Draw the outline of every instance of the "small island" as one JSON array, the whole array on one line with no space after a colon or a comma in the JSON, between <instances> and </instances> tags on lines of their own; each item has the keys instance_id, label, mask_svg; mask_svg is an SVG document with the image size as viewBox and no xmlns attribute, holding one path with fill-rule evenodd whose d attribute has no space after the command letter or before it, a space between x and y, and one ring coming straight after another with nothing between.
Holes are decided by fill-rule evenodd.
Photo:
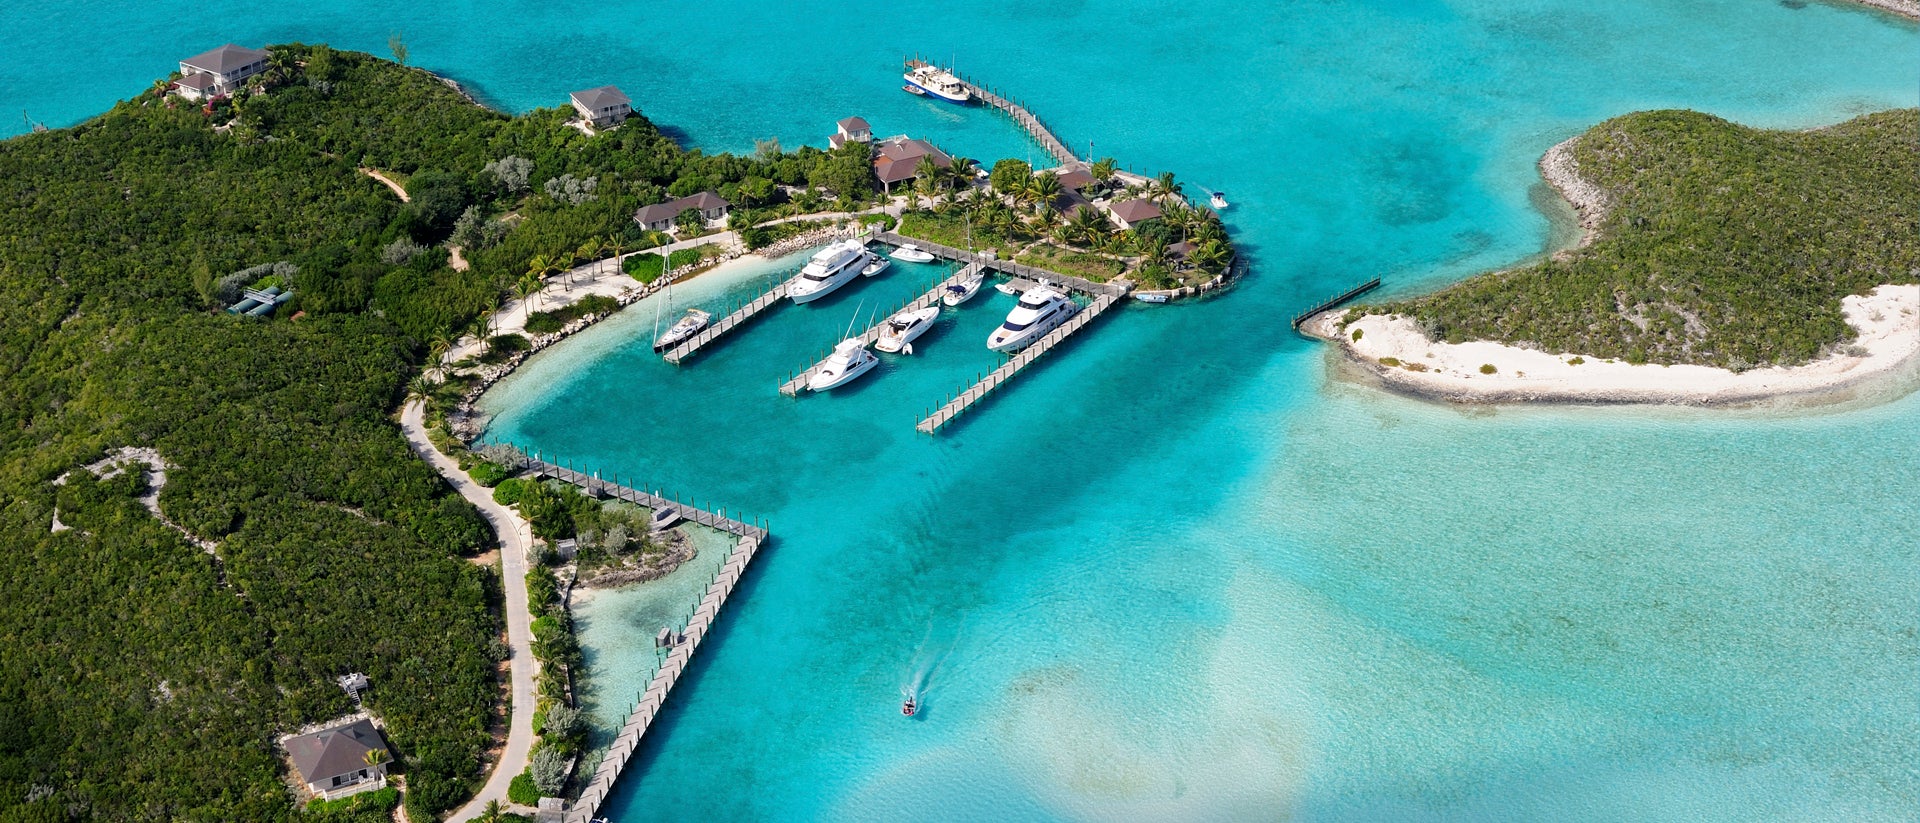
<instances>
[{"instance_id":1,"label":"small island","mask_svg":"<svg viewBox=\"0 0 1920 823\"><path fill-rule=\"evenodd\" d=\"M1573 204L1585 233L1578 245L1532 265L1481 275L1426 296L1357 307L1313 319L1306 330L1339 343L1349 358L1368 367L1390 387L1422 396L1468 402L1550 401L1711 405L1826 392L1885 375L1911 375L1920 345L1920 246L1911 226L1920 196L1920 162L1913 145L1920 111L1900 110L1868 115L1827 128L1796 132L1752 129L1693 111L1640 112L1608 121L1548 151L1541 164L1545 179Z\"/></svg>"}]
</instances>

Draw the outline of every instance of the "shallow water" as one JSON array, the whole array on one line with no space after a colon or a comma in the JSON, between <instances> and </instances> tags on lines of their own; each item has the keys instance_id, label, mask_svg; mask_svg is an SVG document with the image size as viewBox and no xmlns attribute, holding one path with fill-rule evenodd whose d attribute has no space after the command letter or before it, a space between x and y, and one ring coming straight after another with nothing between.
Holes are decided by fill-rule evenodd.
<instances>
[{"instance_id":1,"label":"shallow water","mask_svg":"<svg viewBox=\"0 0 1920 823\"><path fill-rule=\"evenodd\" d=\"M1790 413L1607 409L1462 410L1399 398L1330 378L1324 351L1287 331L1291 311L1375 273L1404 293L1527 257L1549 243L1533 162L1550 145L1606 117L1641 108L1685 105L1761 126L1805 127L1915 100L1917 27L1849 7L1740 0L1283 2L1255 8L1208 0L1171 10L1144 3L923 4L448 4L397 11L369 2L320 2L284 10L225 3L108 8L33 1L0 11L15 59L0 67L0 100L58 124L82 117L213 43L306 40L381 51L391 30L404 31L416 63L449 73L509 110L562 102L568 90L612 81L696 146L737 150L764 136L817 144L849 113L981 159L1034 152L1001 118L899 94L897 56L917 49L945 56L1031 102L1072 144L1230 193L1229 223L1256 261L1254 276L1217 300L1114 311L936 439L915 434L913 420L998 359L980 344L1011 300L990 291L846 392L788 400L774 388L856 318L897 306L946 269L906 266L809 306L785 306L680 369L647 353L653 318L647 303L546 352L487 397L496 435L770 519L774 532L609 807L614 820L1240 820L1912 820L1920 810L1914 499L1920 470L1919 399ZM610 727L651 670L651 632L673 612L612 592L582 610L596 716ZM692 282L676 300L720 307L761 283L753 274ZM123 32L85 68L54 59L103 30ZM917 681L927 694L920 718L899 717L899 689Z\"/></svg>"}]
</instances>

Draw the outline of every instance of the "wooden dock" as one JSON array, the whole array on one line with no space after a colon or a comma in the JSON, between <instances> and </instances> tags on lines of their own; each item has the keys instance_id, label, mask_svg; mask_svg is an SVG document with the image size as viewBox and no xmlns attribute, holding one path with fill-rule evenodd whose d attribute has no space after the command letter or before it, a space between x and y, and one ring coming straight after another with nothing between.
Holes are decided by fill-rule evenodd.
<instances>
[{"instance_id":1,"label":"wooden dock","mask_svg":"<svg viewBox=\"0 0 1920 823\"><path fill-rule=\"evenodd\" d=\"M1008 382L1017 374L1072 334L1099 316L1120 299L1121 295L1109 293L1097 297L1092 304L1080 310L1069 321L1045 335L1041 340L1023 349L1006 362L969 387L964 388L932 414L918 422L916 429L923 433L932 434L965 412L968 408Z\"/></svg>"},{"instance_id":2,"label":"wooden dock","mask_svg":"<svg viewBox=\"0 0 1920 823\"><path fill-rule=\"evenodd\" d=\"M1307 320L1320 313L1335 308L1356 297L1380 286L1382 281L1378 276L1348 290L1325 300L1292 317L1291 326L1297 331Z\"/></svg>"},{"instance_id":3,"label":"wooden dock","mask_svg":"<svg viewBox=\"0 0 1920 823\"><path fill-rule=\"evenodd\" d=\"M789 280L778 283L766 292L732 312L716 323L710 325L692 338L685 341L666 352L663 357L667 362L677 365L700 350L709 343L723 336L777 304L786 296L788 285L793 281Z\"/></svg>"},{"instance_id":4,"label":"wooden dock","mask_svg":"<svg viewBox=\"0 0 1920 823\"><path fill-rule=\"evenodd\" d=\"M989 258L976 253L921 239L904 236L890 231L874 232L872 239L895 246L910 244L943 258L971 264L978 264L990 271L1034 281L1042 280L1094 297L1108 295L1123 296L1131 289L1131 283L1124 280L1102 283L996 258Z\"/></svg>"},{"instance_id":5,"label":"wooden dock","mask_svg":"<svg viewBox=\"0 0 1920 823\"><path fill-rule=\"evenodd\" d=\"M1023 105L1009 100L956 71L949 69L971 94L984 104L1005 113L1060 164L1074 163L1080 159L1064 143L1045 122ZM904 64L909 71L929 64L916 58L908 58Z\"/></svg>"},{"instance_id":6,"label":"wooden dock","mask_svg":"<svg viewBox=\"0 0 1920 823\"><path fill-rule=\"evenodd\" d=\"M881 320L861 333L859 339L864 343L870 345L877 340L887 319L901 312L917 310L937 304L948 286L956 285L980 269L979 264L968 264L912 301L882 316ZM779 393L789 396L796 396L803 390L807 383L830 358L829 354L794 376L780 386Z\"/></svg>"},{"instance_id":7,"label":"wooden dock","mask_svg":"<svg viewBox=\"0 0 1920 823\"><path fill-rule=\"evenodd\" d=\"M627 716L613 743L563 819L568 823L589 823L594 819L678 680L690 666L692 656L712 626L722 606L745 574L746 567L770 536L767 527L726 516L724 510L716 512L605 479L565 466L527 456L518 466L541 478L554 478L579 486L593 495L623 500L652 508L671 508L683 519L730 533L739 538L665 658Z\"/></svg>"}]
</instances>

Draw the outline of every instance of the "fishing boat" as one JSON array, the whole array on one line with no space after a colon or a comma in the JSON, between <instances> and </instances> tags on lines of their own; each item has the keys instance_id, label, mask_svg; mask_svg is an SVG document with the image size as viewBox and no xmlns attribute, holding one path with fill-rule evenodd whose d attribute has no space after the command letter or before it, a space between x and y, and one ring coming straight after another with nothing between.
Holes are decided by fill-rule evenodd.
<instances>
[{"instance_id":1,"label":"fishing boat","mask_svg":"<svg viewBox=\"0 0 1920 823\"><path fill-rule=\"evenodd\" d=\"M883 324L874 347L882 352L913 354L911 342L930 328L938 318L939 308L931 307L901 312L889 317Z\"/></svg>"},{"instance_id":2,"label":"fishing boat","mask_svg":"<svg viewBox=\"0 0 1920 823\"><path fill-rule=\"evenodd\" d=\"M904 74L908 87L921 89L921 93L959 104L965 104L971 101L972 95L965 85L951 73L936 66L928 65L921 65Z\"/></svg>"},{"instance_id":3,"label":"fishing boat","mask_svg":"<svg viewBox=\"0 0 1920 823\"><path fill-rule=\"evenodd\" d=\"M1171 297L1166 292L1137 292L1132 295L1137 301L1149 303L1160 304L1167 303Z\"/></svg>"},{"instance_id":4,"label":"fishing boat","mask_svg":"<svg viewBox=\"0 0 1920 823\"><path fill-rule=\"evenodd\" d=\"M987 345L989 349L998 352L1011 352L1025 347L1038 340L1063 323L1078 311L1078 305L1065 295L1047 286L1038 286L1022 294L1017 305L1009 314L1005 322L990 335Z\"/></svg>"},{"instance_id":5,"label":"fishing boat","mask_svg":"<svg viewBox=\"0 0 1920 823\"><path fill-rule=\"evenodd\" d=\"M956 307L973 298L979 291L984 283L985 277L984 271L979 271L970 277L957 284L948 285L942 297L942 303L949 307Z\"/></svg>"},{"instance_id":6,"label":"fishing boat","mask_svg":"<svg viewBox=\"0 0 1920 823\"><path fill-rule=\"evenodd\" d=\"M1229 203L1225 197L1224 192L1218 191L1211 191L1209 194L1210 206L1216 210L1223 210L1229 207Z\"/></svg>"},{"instance_id":7,"label":"fishing boat","mask_svg":"<svg viewBox=\"0 0 1920 823\"><path fill-rule=\"evenodd\" d=\"M807 388L814 392L823 392L844 385L872 369L879 361L876 355L866 349L866 343L858 338L847 338L835 346L833 353L814 375L808 379Z\"/></svg>"},{"instance_id":8,"label":"fishing boat","mask_svg":"<svg viewBox=\"0 0 1920 823\"><path fill-rule=\"evenodd\" d=\"M868 277L875 276L887 270L892 262L886 257L868 251L867 263L862 269L862 275Z\"/></svg>"},{"instance_id":9,"label":"fishing boat","mask_svg":"<svg viewBox=\"0 0 1920 823\"><path fill-rule=\"evenodd\" d=\"M691 309L665 331L657 336L653 346L655 352L660 352L680 344L706 328L712 319L710 313L699 309Z\"/></svg>"},{"instance_id":10,"label":"fishing boat","mask_svg":"<svg viewBox=\"0 0 1920 823\"><path fill-rule=\"evenodd\" d=\"M934 255L912 244L905 244L894 250L890 255L894 259L917 263L929 263L935 259Z\"/></svg>"}]
</instances>

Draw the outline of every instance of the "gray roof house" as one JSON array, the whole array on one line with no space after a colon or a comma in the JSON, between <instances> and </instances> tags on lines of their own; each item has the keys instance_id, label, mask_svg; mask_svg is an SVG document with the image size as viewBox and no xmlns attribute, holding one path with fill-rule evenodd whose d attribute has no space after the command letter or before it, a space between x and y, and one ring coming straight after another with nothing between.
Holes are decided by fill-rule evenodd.
<instances>
[{"instance_id":1,"label":"gray roof house","mask_svg":"<svg viewBox=\"0 0 1920 823\"><path fill-rule=\"evenodd\" d=\"M228 96L240 86L242 81L265 70L269 55L267 51L246 48L232 44L226 44L212 50L180 61L177 67L183 78L172 85L172 90L184 98L195 100Z\"/></svg>"},{"instance_id":2,"label":"gray roof house","mask_svg":"<svg viewBox=\"0 0 1920 823\"><path fill-rule=\"evenodd\" d=\"M1108 206L1108 211L1124 229L1130 229L1144 222L1160 218L1163 214L1157 204L1149 200L1137 199L1113 203Z\"/></svg>"},{"instance_id":3,"label":"gray roof house","mask_svg":"<svg viewBox=\"0 0 1920 823\"><path fill-rule=\"evenodd\" d=\"M871 127L862 117L854 116L838 121L836 134L829 138L831 148L837 149L849 142L872 142L873 138Z\"/></svg>"},{"instance_id":4,"label":"gray roof house","mask_svg":"<svg viewBox=\"0 0 1920 823\"><path fill-rule=\"evenodd\" d=\"M386 787L386 768L392 757L379 731L370 720L363 718L351 723L285 739L284 744L303 783L317 796L330 800L360 792ZM381 761L370 765L367 756L370 751L380 751Z\"/></svg>"},{"instance_id":5,"label":"gray roof house","mask_svg":"<svg viewBox=\"0 0 1920 823\"><path fill-rule=\"evenodd\" d=\"M930 159L935 166L948 169L953 164L950 157L927 141L900 136L881 141L874 165L876 175L889 193L891 185L917 177L919 162L924 158Z\"/></svg>"},{"instance_id":6,"label":"gray roof house","mask_svg":"<svg viewBox=\"0 0 1920 823\"><path fill-rule=\"evenodd\" d=\"M582 118L596 128L621 124L631 113L631 99L614 86L609 85L571 93L571 103Z\"/></svg>"},{"instance_id":7,"label":"gray roof house","mask_svg":"<svg viewBox=\"0 0 1920 823\"><path fill-rule=\"evenodd\" d=\"M674 229L676 220L684 211L697 210L710 228L716 221L723 220L727 215L730 204L714 192L706 191L696 194L641 208L634 215L635 222L648 231L670 231Z\"/></svg>"}]
</instances>

